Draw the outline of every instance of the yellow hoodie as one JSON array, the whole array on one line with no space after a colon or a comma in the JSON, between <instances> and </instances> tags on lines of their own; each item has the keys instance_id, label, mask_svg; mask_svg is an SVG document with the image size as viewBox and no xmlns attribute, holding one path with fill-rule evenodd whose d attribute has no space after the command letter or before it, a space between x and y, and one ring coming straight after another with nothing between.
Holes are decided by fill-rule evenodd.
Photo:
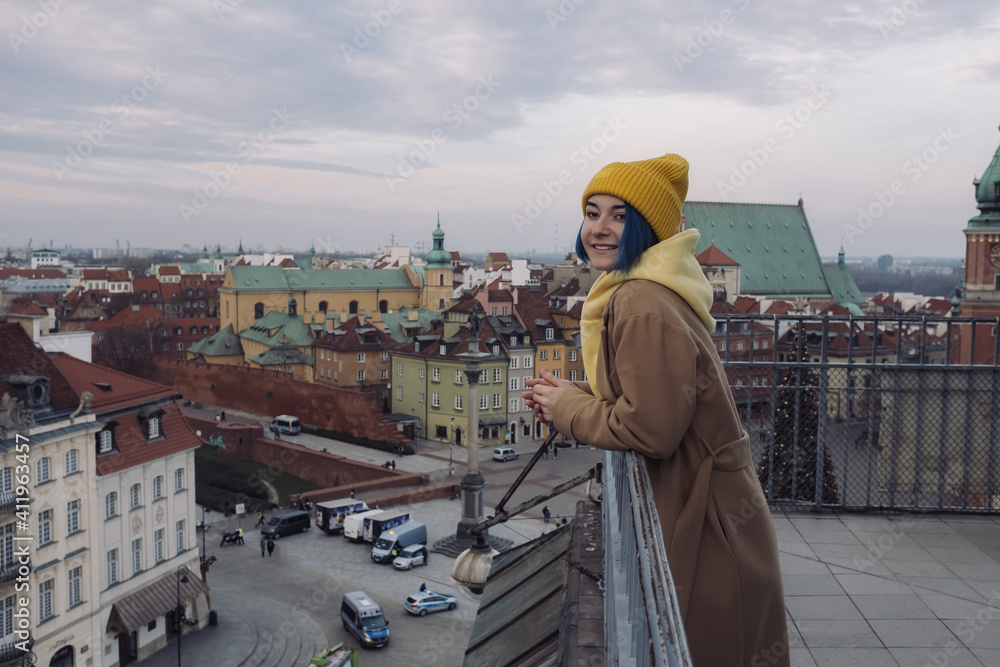
<instances>
[{"instance_id":1,"label":"yellow hoodie","mask_svg":"<svg viewBox=\"0 0 1000 667\"><path fill-rule=\"evenodd\" d=\"M612 295L625 281L639 279L648 280L662 285L675 292L686 301L700 318L710 333L715 330L715 319L709 314L713 301L713 291L695 257L695 249L700 239L700 232L695 229L688 229L664 240L651 247L643 253L638 264L627 275L614 271L603 273L593 285L583 306L581 318L581 339L583 360L588 379L596 378L598 352L605 308ZM596 382L592 380L590 386L595 396L599 396Z\"/></svg>"}]
</instances>

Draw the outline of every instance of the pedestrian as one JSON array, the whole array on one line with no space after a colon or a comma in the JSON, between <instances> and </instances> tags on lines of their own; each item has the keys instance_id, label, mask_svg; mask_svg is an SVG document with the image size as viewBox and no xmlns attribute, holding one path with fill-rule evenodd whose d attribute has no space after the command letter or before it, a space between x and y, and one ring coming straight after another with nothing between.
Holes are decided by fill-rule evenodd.
<instances>
[{"instance_id":1,"label":"pedestrian","mask_svg":"<svg viewBox=\"0 0 1000 667\"><path fill-rule=\"evenodd\" d=\"M355 488L356 487L352 484L350 488L350 496L353 500L356 497Z\"/></svg>"},{"instance_id":2,"label":"pedestrian","mask_svg":"<svg viewBox=\"0 0 1000 667\"><path fill-rule=\"evenodd\" d=\"M576 240L577 257L603 272L589 289L580 318L582 358L588 383L573 384L542 369L539 379L529 379L523 397L536 416L563 433L605 450L631 450L645 456L693 665L751 665L767 652L772 666L789 666L784 594L774 528L754 467L749 446L714 342L713 291L694 254L701 235L696 228L678 232L688 185L688 162L673 154L638 162L608 164L587 185L582 200L584 219ZM738 530L724 517L741 517ZM749 502L756 511L743 512Z\"/></svg>"},{"instance_id":3,"label":"pedestrian","mask_svg":"<svg viewBox=\"0 0 1000 667\"><path fill-rule=\"evenodd\" d=\"M266 549L267 543L267 542L266 538L262 535L260 541L260 546L262 558L264 557Z\"/></svg>"},{"instance_id":4,"label":"pedestrian","mask_svg":"<svg viewBox=\"0 0 1000 667\"><path fill-rule=\"evenodd\" d=\"M258 511L258 520L256 524L255 523L255 528L262 526L264 523L264 515L263 511Z\"/></svg>"},{"instance_id":5,"label":"pedestrian","mask_svg":"<svg viewBox=\"0 0 1000 667\"><path fill-rule=\"evenodd\" d=\"M269 557L272 556L275 549L275 544L274 539L268 538L267 543L267 552Z\"/></svg>"},{"instance_id":6,"label":"pedestrian","mask_svg":"<svg viewBox=\"0 0 1000 667\"><path fill-rule=\"evenodd\" d=\"M220 421L225 422L226 420L226 416L225 411L221 411L220 416Z\"/></svg>"},{"instance_id":7,"label":"pedestrian","mask_svg":"<svg viewBox=\"0 0 1000 667\"><path fill-rule=\"evenodd\" d=\"M424 592L427 590L426 583L422 582L421 586L420 587L419 592Z\"/></svg>"},{"instance_id":8,"label":"pedestrian","mask_svg":"<svg viewBox=\"0 0 1000 667\"><path fill-rule=\"evenodd\" d=\"M396 464L395 460L393 460L389 463L391 463L391 469L395 470L396 466Z\"/></svg>"},{"instance_id":9,"label":"pedestrian","mask_svg":"<svg viewBox=\"0 0 1000 667\"><path fill-rule=\"evenodd\" d=\"M236 536L237 543L241 545L245 544L244 539L244 535L241 527L238 527L236 532L237 534L237 538Z\"/></svg>"},{"instance_id":10,"label":"pedestrian","mask_svg":"<svg viewBox=\"0 0 1000 667\"><path fill-rule=\"evenodd\" d=\"M548 506L544 506L542 510L543 515L545 524L550 522L551 512Z\"/></svg>"},{"instance_id":11,"label":"pedestrian","mask_svg":"<svg viewBox=\"0 0 1000 667\"><path fill-rule=\"evenodd\" d=\"M554 442L553 441L552 448L553 454L553 458L556 459L558 458L558 449L559 449L556 443Z\"/></svg>"}]
</instances>

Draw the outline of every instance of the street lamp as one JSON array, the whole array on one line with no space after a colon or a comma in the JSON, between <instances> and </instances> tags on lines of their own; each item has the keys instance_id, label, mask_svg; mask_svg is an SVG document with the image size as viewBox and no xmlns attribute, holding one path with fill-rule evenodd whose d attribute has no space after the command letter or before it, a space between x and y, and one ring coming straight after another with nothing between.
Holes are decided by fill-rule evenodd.
<instances>
[{"instance_id":1,"label":"street lamp","mask_svg":"<svg viewBox=\"0 0 1000 667\"><path fill-rule=\"evenodd\" d=\"M455 437L455 431L454 416L451 419L451 434L449 444L449 476L452 476L454 472L453 467L453 449Z\"/></svg>"},{"instance_id":2,"label":"street lamp","mask_svg":"<svg viewBox=\"0 0 1000 667\"><path fill-rule=\"evenodd\" d=\"M177 595L176 599L177 603L177 666L181 667L181 637L183 630L183 608L181 602L181 584L190 582L186 575L186 567L182 566L176 571L177 579Z\"/></svg>"},{"instance_id":3,"label":"street lamp","mask_svg":"<svg viewBox=\"0 0 1000 667\"><path fill-rule=\"evenodd\" d=\"M206 512L209 511L207 507L203 505L202 508L203 512L202 523L202 551L201 558L203 563L207 557L206 539L206 535L208 528L206 521Z\"/></svg>"}]
</instances>

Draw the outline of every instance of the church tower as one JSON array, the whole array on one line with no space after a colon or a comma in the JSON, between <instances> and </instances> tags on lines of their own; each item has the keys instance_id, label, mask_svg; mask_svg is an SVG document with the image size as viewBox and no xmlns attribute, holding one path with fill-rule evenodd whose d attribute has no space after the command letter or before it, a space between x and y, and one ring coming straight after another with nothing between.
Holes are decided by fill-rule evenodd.
<instances>
[{"instance_id":1,"label":"church tower","mask_svg":"<svg viewBox=\"0 0 1000 667\"><path fill-rule=\"evenodd\" d=\"M427 254L425 259L427 263L424 269L424 286L422 296L422 307L431 311L441 312L449 307L453 292L453 280L454 272L451 262L451 256L444 248L444 233L440 225L440 214L438 214L437 227L432 235L433 241L433 247Z\"/></svg>"},{"instance_id":2,"label":"church tower","mask_svg":"<svg viewBox=\"0 0 1000 667\"><path fill-rule=\"evenodd\" d=\"M964 231L966 238L966 251L964 277L964 288L960 297L961 314L965 317L991 317L1000 316L1000 146L980 179L973 179L977 204L980 214L972 218Z\"/></svg>"},{"instance_id":3,"label":"church tower","mask_svg":"<svg viewBox=\"0 0 1000 667\"><path fill-rule=\"evenodd\" d=\"M977 204L980 214L970 219L964 233L966 237L966 249L963 284L959 291L958 305L961 317L1000 317L1000 145L981 178L973 179ZM993 363L996 333L980 327L976 334L976 349L973 355L975 363ZM965 361L969 360L971 337L964 330L961 357Z\"/></svg>"}]
</instances>

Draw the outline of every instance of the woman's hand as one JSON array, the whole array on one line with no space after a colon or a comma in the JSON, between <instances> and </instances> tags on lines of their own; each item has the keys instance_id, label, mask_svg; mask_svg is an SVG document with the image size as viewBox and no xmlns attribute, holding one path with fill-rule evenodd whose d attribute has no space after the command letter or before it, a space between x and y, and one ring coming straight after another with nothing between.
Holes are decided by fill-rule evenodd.
<instances>
[{"instance_id":1,"label":"woman's hand","mask_svg":"<svg viewBox=\"0 0 1000 667\"><path fill-rule=\"evenodd\" d=\"M556 377L551 373L542 369L539 379L529 379L524 383L532 390L521 393L528 407L531 407L536 417L544 422L552 423L556 404L562 393L572 386L571 382Z\"/></svg>"}]
</instances>

